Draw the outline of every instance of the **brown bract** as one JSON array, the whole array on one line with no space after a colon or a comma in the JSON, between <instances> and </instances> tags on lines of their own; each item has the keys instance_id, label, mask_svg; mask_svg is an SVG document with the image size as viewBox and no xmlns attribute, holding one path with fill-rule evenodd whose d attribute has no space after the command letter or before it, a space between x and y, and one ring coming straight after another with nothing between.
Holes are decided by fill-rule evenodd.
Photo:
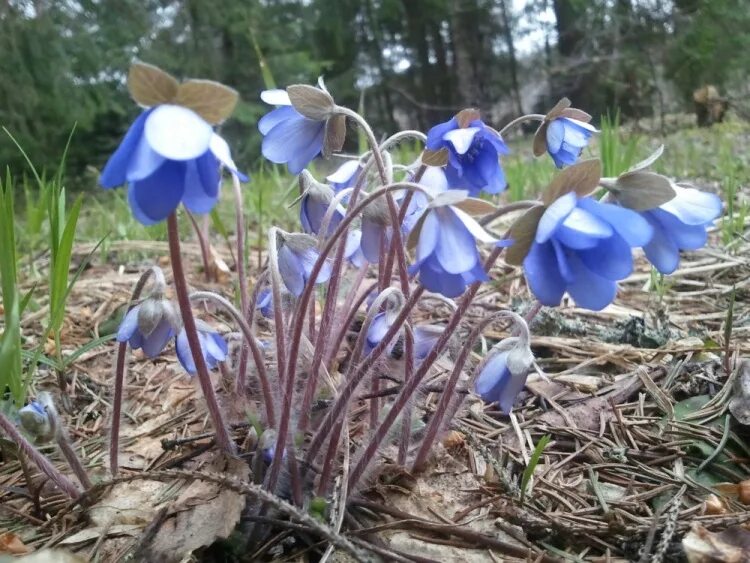
<instances>
[{"instance_id":1,"label":"brown bract","mask_svg":"<svg viewBox=\"0 0 750 563\"><path fill-rule=\"evenodd\" d=\"M658 207L674 198L676 194L671 182L665 177L655 173L637 170L633 172L629 172L618 177L614 185L610 189L619 203L624 207L637 211L643 211Z\"/></svg>"},{"instance_id":2,"label":"brown bract","mask_svg":"<svg viewBox=\"0 0 750 563\"><path fill-rule=\"evenodd\" d=\"M444 167L448 162L448 151L444 146L436 151L428 149L424 149L421 159L423 164L427 166Z\"/></svg>"},{"instance_id":3,"label":"brown bract","mask_svg":"<svg viewBox=\"0 0 750 563\"><path fill-rule=\"evenodd\" d=\"M455 117L460 128L465 128L469 127L472 122L481 118L479 110L472 108L466 108L468 109L461 110Z\"/></svg>"},{"instance_id":4,"label":"brown bract","mask_svg":"<svg viewBox=\"0 0 750 563\"><path fill-rule=\"evenodd\" d=\"M236 90L214 81L206 80L188 80L180 84L174 77L153 65L135 61L130 68L128 78L128 89L133 99L139 104L145 107L151 107L162 104L173 104L182 106L192 110L203 118L206 122L215 125L221 122L231 115L238 101L239 96Z\"/></svg>"},{"instance_id":5,"label":"brown bract","mask_svg":"<svg viewBox=\"0 0 750 563\"><path fill-rule=\"evenodd\" d=\"M286 91L295 110L305 117L317 121L323 121L328 119L333 114L335 107L335 102L329 93L319 88L304 84L295 84L287 87Z\"/></svg>"},{"instance_id":6,"label":"brown bract","mask_svg":"<svg viewBox=\"0 0 750 563\"><path fill-rule=\"evenodd\" d=\"M533 144L533 152L536 157L541 156L547 151L546 132L550 122L557 118L564 117L581 121L587 123L591 121L592 116L582 110L570 107L571 103L569 99L564 97L547 113L544 119L534 135Z\"/></svg>"}]
</instances>

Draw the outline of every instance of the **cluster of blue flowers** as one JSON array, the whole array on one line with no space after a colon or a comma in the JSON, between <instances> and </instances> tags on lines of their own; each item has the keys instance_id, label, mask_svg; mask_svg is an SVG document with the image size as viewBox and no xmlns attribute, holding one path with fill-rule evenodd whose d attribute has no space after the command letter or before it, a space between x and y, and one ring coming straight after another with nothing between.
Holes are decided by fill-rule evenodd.
<instances>
[{"instance_id":1,"label":"cluster of blue flowers","mask_svg":"<svg viewBox=\"0 0 750 563\"><path fill-rule=\"evenodd\" d=\"M579 157L596 130L589 122L592 117L562 100L543 120L533 142L536 156L547 153L562 171L559 181L545 195L544 201L529 211L523 222L525 230L498 241L473 216L488 214L496 208L478 196L502 194L507 185L500 158L509 152L501 135L482 120L477 110L465 110L427 132L425 155L441 155L442 165L422 166L417 179L413 166L406 179L418 182L424 191L396 194L397 206L407 204L402 224L395 226L383 197L364 210L358 227L349 228L345 256L358 269L377 263L390 251L396 227L416 250L408 273L430 291L452 298L462 295L469 285L490 280L477 245L505 246L520 259L530 290L543 305L556 306L567 292L579 306L598 311L614 301L618 283L633 271L633 249L642 247L648 260L662 273L671 273L678 267L680 250L698 249L706 243L707 229L720 214L723 206L717 196L670 183L670 195L651 207L632 205L633 198L619 198L617 184L589 174L586 187L576 184L576 174L564 174L580 164ZM273 163L286 164L292 174L301 174L300 222L304 233L277 232L276 245L278 272L290 295L299 297L307 283L326 283L333 272L327 261L312 281L321 241L333 235L346 216L350 189L359 183L366 189L363 162L349 159L319 184L305 169L318 156L343 143L344 120L326 90L299 86L298 95L289 97L293 90L263 91L262 100L276 107L259 121L263 155ZM146 225L165 219L182 202L191 212L208 213L218 201L221 167L245 181L232 161L228 146L201 115L170 98L145 110L134 123L102 172L101 185L109 189L126 183L133 215ZM127 313L117 337L154 358L174 337L179 359L190 374L195 371L184 331L167 301L150 298ZM516 361L510 369L508 361L518 347L498 351L487 361L475 388L484 399L497 401L506 413L524 382L529 364ZM199 326L201 347L210 368L227 357L226 342L206 325ZM389 328L389 317L383 312L374 320L366 337L368 349L375 347ZM256 305L264 316L273 316L272 294L267 290L260 295ZM417 340L418 359L426 357L435 332ZM605 199L592 196L596 188L615 186Z\"/></svg>"}]
</instances>

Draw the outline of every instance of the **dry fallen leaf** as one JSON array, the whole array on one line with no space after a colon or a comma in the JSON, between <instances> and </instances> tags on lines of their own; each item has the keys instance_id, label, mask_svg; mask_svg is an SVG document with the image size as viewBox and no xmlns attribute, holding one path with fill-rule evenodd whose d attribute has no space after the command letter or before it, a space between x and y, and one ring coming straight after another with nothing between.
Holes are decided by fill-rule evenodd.
<instances>
[{"instance_id":1,"label":"dry fallen leaf","mask_svg":"<svg viewBox=\"0 0 750 563\"><path fill-rule=\"evenodd\" d=\"M0 563L16 563L20 562L25 563L83 563L86 561L78 556L63 550L55 549L46 549L18 558L13 558L6 556L0 556Z\"/></svg>"},{"instance_id":2,"label":"dry fallen leaf","mask_svg":"<svg viewBox=\"0 0 750 563\"><path fill-rule=\"evenodd\" d=\"M6 532L0 535L0 553L7 553L15 555L24 554L30 552L32 549L25 545L17 534L10 532Z\"/></svg>"},{"instance_id":3,"label":"dry fallen leaf","mask_svg":"<svg viewBox=\"0 0 750 563\"><path fill-rule=\"evenodd\" d=\"M682 545L689 563L740 563L750 561L750 531L740 526L733 526L718 533L714 533L699 525L694 525L690 532L683 538Z\"/></svg>"}]
</instances>

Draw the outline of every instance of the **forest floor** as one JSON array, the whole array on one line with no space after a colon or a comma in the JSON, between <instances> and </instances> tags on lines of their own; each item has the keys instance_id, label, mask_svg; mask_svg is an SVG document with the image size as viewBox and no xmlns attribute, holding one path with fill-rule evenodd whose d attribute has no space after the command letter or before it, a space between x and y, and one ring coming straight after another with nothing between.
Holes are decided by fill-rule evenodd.
<instances>
[{"instance_id":1,"label":"forest floor","mask_svg":"<svg viewBox=\"0 0 750 563\"><path fill-rule=\"evenodd\" d=\"M425 561L667 561L684 559L684 550L714 552L716 561L740 553L750 534L742 525L750 520L739 483L750 483L750 432L732 413L743 419L743 389L750 390L750 341L750 218L744 213L750 197L750 126L732 123L709 129L682 129L666 137L665 172L732 199L731 216L718 221L706 249L685 254L677 273L662 280L640 256L634 274L622 284L616 302L599 313L581 310L569 304L542 310L531 325L533 350L547 379L532 374L510 418L470 397L426 472L416 475L384 470L373 486L354 501L337 537L350 542L379 542L384 560ZM186 376L171 352L153 361L133 353L129 359L119 464L123 482L111 482L108 469L108 437L115 343L110 341L79 356L65 374L68 409L63 414L67 429L98 487L87 503L72 504L16 459L8 443L0 440L0 555L58 548L87 561L170 561L191 560L231 561L238 556L233 538L245 504L241 482L248 478L248 464L218 457L198 385ZM113 240L74 285L63 334L63 354L71 354L95 337L111 333L137 279L150 261L168 266L166 242L155 240ZM504 281L483 286L471 309L469 322L503 307L525 312L532 304L520 272L501 263L491 277ZM248 560L305 561L304 524L295 528L281 520L276 534L241 555ZM210 283L203 278L198 244L184 243L192 285L232 296L232 272ZM248 441L248 420L228 402L232 381L215 374L239 444ZM46 389L59 396L57 374L42 363L30 394ZM22 320L30 348L42 338L40 321L44 304ZM425 319L442 320L448 312L439 306L419 311ZM44 257L28 271L27 288L44 268ZM550 438L536 465L530 458L542 438ZM34 561L78 561L59 552ZM218 472L234 478L219 482L195 477ZM42 449L65 472L61 458L51 445ZM490 344L509 334L498 329L485 335ZM94 243L81 242L75 255L85 257ZM230 254L217 242L216 253L232 265ZM439 384L448 374L440 369L429 384ZM530 466L534 476L523 484L523 469ZM341 550L328 560L349 561ZM49 340L46 353L54 352L54 342ZM435 397L422 406L429 412Z\"/></svg>"}]
</instances>

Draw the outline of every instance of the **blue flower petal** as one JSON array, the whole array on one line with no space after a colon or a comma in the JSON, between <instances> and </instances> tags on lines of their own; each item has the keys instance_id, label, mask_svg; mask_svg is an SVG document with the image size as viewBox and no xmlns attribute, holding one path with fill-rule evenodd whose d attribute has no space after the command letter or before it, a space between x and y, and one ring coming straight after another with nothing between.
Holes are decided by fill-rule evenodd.
<instances>
[{"instance_id":1,"label":"blue flower petal","mask_svg":"<svg viewBox=\"0 0 750 563\"><path fill-rule=\"evenodd\" d=\"M541 244L549 240L555 232L558 227L576 207L577 201L577 195L573 192L569 192L556 200L547 207L538 224L534 242Z\"/></svg>"},{"instance_id":2,"label":"blue flower petal","mask_svg":"<svg viewBox=\"0 0 750 563\"><path fill-rule=\"evenodd\" d=\"M154 358L160 354L174 334L172 326L167 319L162 318L161 320L151 334L143 337L143 342L142 349L145 355L150 358Z\"/></svg>"},{"instance_id":3,"label":"blue flower petal","mask_svg":"<svg viewBox=\"0 0 750 563\"><path fill-rule=\"evenodd\" d=\"M220 180L218 168L219 164L215 157L209 152L198 159L185 162L186 171L185 178L185 189L182 199L184 206L192 212L201 214L210 212L218 201L218 191L217 187Z\"/></svg>"},{"instance_id":4,"label":"blue flower petal","mask_svg":"<svg viewBox=\"0 0 750 563\"><path fill-rule=\"evenodd\" d=\"M140 180L149 176L161 166L167 159L152 149L146 140L144 135L142 136L131 156L127 169L126 176L128 182Z\"/></svg>"},{"instance_id":5,"label":"blue flower petal","mask_svg":"<svg viewBox=\"0 0 750 563\"><path fill-rule=\"evenodd\" d=\"M533 243L530 250L523 263L525 274L530 288L532 292L542 304L550 306L559 305L566 288L566 281L563 277L558 266L558 261L554 246L550 241L543 244Z\"/></svg>"},{"instance_id":6,"label":"blue flower petal","mask_svg":"<svg viewBox=\"0 0 750 563\"><path fill-rule=\"evenodd\" d=\"M145 179L130 183L128 197L132 212L138 221L146 225L154 224L163 220L170 214L175 211L181 200L184 192L186 167L184 162L166 161L155 173Z\"/></svg>"},{"instance_id":7,"label":"blue flower petal","mask_svg":"<svg viewBox=\"0 0 750 563\"><path fill-rule=\"evenodd\" d=\"M650 242L643 247L647 258L660 273L667 275L672 273L678 268L680 257L678 247L656 218L652 216L651 212L645 212L644 215L653 227L653 236Z\"/></svg>"},{"instance_id":8,"label":"blue flower petal","mask_svg":"<svg viewBox=\"0 0 750 563\"><path fill-rule=\"evenodd\" d=\"M485 363L475 382L475 391L485 402L490 403L498 400L500 388L511 374L507 368L507 359L508 351L496 353Z\"/></svg>"},{"instance_id":9,"label":"blue flower petal","mask_svg":"<svg viewBox=\"0 0 750 563\"><path fill-rule=\"evenodd\" d=\"M300 148L298 152L294 154L287 164L287 168L291 174L296 175L300 173L305 167L321 153L323 147L325 130L324 126L321 124L318 129L316 136L304 147Z\"/></svg>"},{"instance_id":10,"label":"blue flower petal","mask_svg":"<svg viewBox=\"0 0 750 563\"><path fill-rule=\"evenodd\" d=\"M470 270L474 267L479 259L475 239L458 216L450 208L443 207L434 210L430 215L436 216L439 222L439 238L435 248L435 255L440 264L448 273L457 274Z\"/></svg>"},{"instance_id":11,"label":"blue flower petal","mask_svg":"<svg viewBox=\"0 0 750 563\"><path fill-rule=\"evenodd\" d=\"M287 119L274 126L265 136L262 143L262 152L265 158L279 164L288 163L290 172L297 175L311 159L316 156L322 148L322 139L324 127L324 123L307 119L300 116Z\"/></svg>"},{"instance_id":12,"label":"blue flower petal","mask_svg":"<svg viewBox=\"0 0 750 563\"><path fill-rule=\"evenodd\" d=\"M655 209L650 211L663 227L670 237L675 243L677 247L683 250L696 250L705 246L707 239L707 232L705 226L701 224L695 225L685 224L673 215L661 209Z\"/></svg>"},{"instance_id":13,"label":"blue flower petal","mask_svg":"<svg viewBox=\"0 0 750 563\"><path fill-rule=\"evenodd\" d=\"M680 186L675 186L676 197L661 206L661 209L675 216L683 223L690 225L704 225L709 223L721 215L723 209L723 205L721 199L717 195L692 188L687 188Z\"/></svg>"},{"instance_id":14,"label":"blue flower petal","mask_svg":"<svg viewBox=\"0 0 750 563\"><path fill-rule=\"evenodd\" d=\"M379 264L381 246L384 237L388 239L386 229L373 221L363 218L361 225L362 230L361 243L361 248L365 257L370 264Z\"/></svg>"},{"instance_id":15,"label":"blue flower petal","mask_svg":"<svg viewBox=\"0 0 750 563\"><path fill-rule=\"evenodd\" d=\"M303 117L291 106L282 106L271 111L260 119L258 123L259 132L263 135L267 134L278 124L289 119L300 119Z\"/></svg>"},{"instance_id":16,"label":"blue flower petal","mask_svg":"<svg viewBox=\"0 0 750 563\"><path fill-rule=\"evenodd\" d=\"M296 254L285 245L282 245L278 252L278 263L280 274L285 285L290 292L297 297L301 296L305 283L305 278L302 264Z\"/></svg>"},{"instance_id":17,"label":"blue flower petal","mask_svg":"<svg viewBox=\"0 0 750 563\"><path fill-rule=\"evenodd\" d=\"M118 328L116 338L118 342L124 342L130 340L134 333L138 327L138 313L140 309L140 305L137 305L129 310L124 317Z\"/></svg>"},{"instance_id":18,"label":"blue flower petal","mask_svg":"<svg viewBox=\"0 0 750 563\"><path fill-rule=\"evenodd\" d=\"M437 125L428 130L426 146L429 150L438 150L443 146L445 142L443 138L445 134L451 130L455 129L459 126L455 117L448 121Z\"/></svg>"},{"instance_id":19,"label":"blue flower petal","mask_svg":"<svg viewBox=\"0 0 750 563\"><path fill-rule=\"evenodd\" d=\"M579 200L578 205L583 209L607 222L631 247L645 246L651 238L652 234L652 229L648 222L638 213L620 206L606 203L596 202L593 198L587 197Z\"/></svg>"},{"instance_id":20,"label":"blue flower petal","mask_svg":"<svg viewBox=\"0 0 750 563\"><path fill-rule=\"evenodd\" d=\"M99 181L101 186L108 189L114 188L125 184L127 180L127 173L131 158L137 147L142 137L146 119L150 114L153 109L148 109L139 115L129 129L118 147L109 159L102 172Z\"/></svg>"},{"instance_id":21,"label":"blue flower petal","mask_svg":"<svg viewBox=\"0 0 750 563\"><path fill-rule=\"evenodd\" d=\"M620 236L615 235L601 242L593 249L579 251L578 255L581 259L588 269L609 280L620 280L625 278L631 274L633 270L631 248Z\"/></svg>"},{"instance_id":22,"label":"blue flower petal","mask_svg":"<svg viewBox=\"0 0 750 563\"><path fill-rule=\"evenodd\" d=\"M587 309L597 311L603 309L613 301L616 295L617 286L615 281L609 280L589 270L575 253L571 253L568 257L570 267L574 277L574 281L568 285L567 289L568 293L572 296L578 306Z\"/></svg>"},{"instance_id":23,"label":"blue flower petal","mask_svg":"<svg viewBox=\"0 0 750 563\"><path fill-rule=\"evenodd\" d=\"M178 359L185 370L190 374L195 374L197 370L193 358L189 345L185 329L183 328L178 335L175 342L175 348Z\"/></svg>"}]
</instances>

